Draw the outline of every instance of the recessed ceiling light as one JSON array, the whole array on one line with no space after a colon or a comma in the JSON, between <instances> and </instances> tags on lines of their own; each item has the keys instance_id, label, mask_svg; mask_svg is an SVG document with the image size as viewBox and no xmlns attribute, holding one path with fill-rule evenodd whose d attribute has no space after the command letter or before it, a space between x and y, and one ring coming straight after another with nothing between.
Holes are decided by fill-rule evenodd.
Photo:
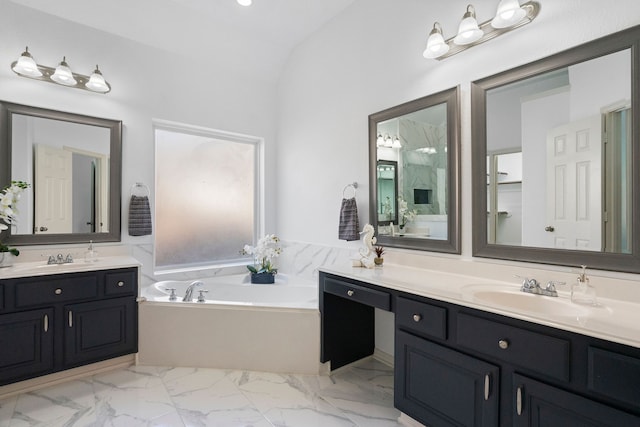
<instances>
[{"instance_id":1,"label":"recessed ceiling light","mask_svg":"<svg viewBox=\"0 0 640 427\"><path fill-rule=\"evenodd\" d=\"M250 6L252 4L252 0L237 0L237 2L239 5L246 6Z\"/></svg>"}]
</instances>

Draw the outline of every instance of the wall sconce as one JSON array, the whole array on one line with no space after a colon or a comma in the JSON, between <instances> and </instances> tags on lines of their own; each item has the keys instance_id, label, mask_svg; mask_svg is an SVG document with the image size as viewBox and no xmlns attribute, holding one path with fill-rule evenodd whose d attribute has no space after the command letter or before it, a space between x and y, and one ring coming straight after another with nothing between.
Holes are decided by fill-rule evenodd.
<instances>
[{"instance_id":1,"label":"wall sconce","mask_svg":"<svg viewBox=\"0 0 640 427\"><path fill-rule=\"evenodd\" d=\"M478 45L531 22L536 18L540 10L540 4L535 1L529 1L520 6L518 0L501 0L499 4L494 18L478 25L473 5L468 5L465 13L459 25L458 32L456 36L450 38L445 41L441 25L435 22L427 41L427 46L423 53L424 58L441 60L461 52L473 46Z\"/></svg>"},{"instance_id":2,"label":"wall sconce","mask_svg":"<svg viewBox=\"0 0 640 427\"><path fill-rule=\"evenodd\" d=\"M399 138L396 134L393 138L388 134L383 137L381 133L377 133L376 145L377 147L396 148L401 148L402 146Z\"/></svg>"},{"instance_id":3,"label":"wall sconce","mask_svg":"<svg viewBox=\"0 0 640 427\"><path fill-rule=\"evenodd\" d=\"M29 52L27 47L18 59L11 64L12 70L20 76L85 90L101 93L107 93L111 90L111 86L105 80L96 64L96 68L90 76L83 75L72 72L64 57L57 67L53 68L37 64Z\"/></svg>"}]
</instances>

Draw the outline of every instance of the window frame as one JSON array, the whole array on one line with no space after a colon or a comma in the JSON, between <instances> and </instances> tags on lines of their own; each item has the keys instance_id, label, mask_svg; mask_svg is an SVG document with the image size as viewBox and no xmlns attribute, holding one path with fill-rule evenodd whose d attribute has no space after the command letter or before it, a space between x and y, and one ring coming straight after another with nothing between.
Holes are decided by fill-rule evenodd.
<instances>
[{"instance_id":1,"label":"window frame","mask_svg":"<svg viewBox=\"0 0 640 427\"><path fill-rule=\"evenodd\" d=\"M251 135L188 124L160 119L152 119L152 129L154 149L154 190L157 186L158 170L156 151L157 152L156 131L160 130L222 140L232 142L254 145L256 156L255 160L254 205L254 228L253 242L246 242L253 244L264 234L265 226L265 155L264 138ZM248 258L232 262L213 263L208 265L204 265L164 268L156 266L156 235L154 231L153 240L153 266L154 274L159 275L202 270L206 270L244 266L252 261ZM155 224L157 204L156 193L154 192L154 201L153 216Z\"/></svg>"}]
</instances>

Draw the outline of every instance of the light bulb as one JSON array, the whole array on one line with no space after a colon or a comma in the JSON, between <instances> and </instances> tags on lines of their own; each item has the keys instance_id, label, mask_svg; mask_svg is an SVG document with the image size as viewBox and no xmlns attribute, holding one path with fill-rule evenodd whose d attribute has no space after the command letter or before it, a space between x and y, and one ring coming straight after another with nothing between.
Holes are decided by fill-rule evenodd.
<instances>
[{"instance_id":1,"label":"light bulb","mask_svg":"<svg viewBox=\"0 0 640 427\"><path fill-rule=\"evenodd\" d=\"M449 47L446 43L444 39L442 34L442 30L439 23L435 22L433 27L428 38L427 42L427 46L423 53L423 56L428 59L434 59L439 57L443 55L449 51Z\"/></svg>"},{"instance_id":2,"label":"light bulb","mask_svg":"<svg viewBox=\"0 0 640 427\"><path fill-rule=\"evenodd\" d=\"M526 16L526 11L522 9L518 1L519 0L501 0L498 6L496 14L494 18L491 22L491 26L495 28L506 28L514 25L521 21Z\"/></svg>"},{"instance_id":3,"label":"light bulb","mask_svg":"<svg viewBox=\"0 0 640 427\"><path fill-rule=\"evenodd\" d=\"M97 65L96 64L96 68L85 85L89 89L96 92L105 93L110 91L110 87L105 80Z\"/></svg>"},{"instance_id":4,"label":"light bulb","mask_svg":"<svg viewBox=\"0 0 640 427\"><path fill-rule=\"evenodd\" d=\"M71 70L66 62L66 57L63 57L63 59L57 67L54 73L50 78L57 83L68 86L73 86L77 84L77 82L73 76Z\"/></svg>"},{"instance_id":5,"label":"light bulb","mask_svg":"<svg viewBox=\"0 0 640 427\"><path fill-rule=\"evenodd\" d=\"M470 44L480 39L484 33L479 27L475 15L475 10L472 5L467 5L467 11L464 15L462 21L460 22L457 36L452 40L458 45L463 45Z\"/></svg>"}]
</instances>

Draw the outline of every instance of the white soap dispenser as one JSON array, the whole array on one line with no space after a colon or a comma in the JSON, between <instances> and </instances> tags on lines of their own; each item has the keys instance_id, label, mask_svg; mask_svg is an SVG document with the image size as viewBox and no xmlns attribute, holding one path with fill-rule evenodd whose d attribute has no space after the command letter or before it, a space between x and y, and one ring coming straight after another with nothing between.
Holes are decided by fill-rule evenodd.
<instances>
[{"instance_id":1,"label":"white soap dispenser","mask_svg":"<svg viewBox=\"0 0 640 427\"><path fill-rule=\"evenodd\" d=\"M93 245L92 240L90 240L90 244L85 253L85 262L97 262L98 252L94 249Z\"/></svg>"},{"instance_id":2,"label":"white soap dispenser","mask_svg":"<svg viewBox=\"0 0 640 427\"><path fill-rule=\"evenodd\" d=\"M595 287L591 286L589 278L586 275L586 265L582 265L582 271L579 275L575 284L572 285L571 290L571 301L574 303L588 305L598 305L596 296L596 292Z\"/></svg>"}]
</instances>

